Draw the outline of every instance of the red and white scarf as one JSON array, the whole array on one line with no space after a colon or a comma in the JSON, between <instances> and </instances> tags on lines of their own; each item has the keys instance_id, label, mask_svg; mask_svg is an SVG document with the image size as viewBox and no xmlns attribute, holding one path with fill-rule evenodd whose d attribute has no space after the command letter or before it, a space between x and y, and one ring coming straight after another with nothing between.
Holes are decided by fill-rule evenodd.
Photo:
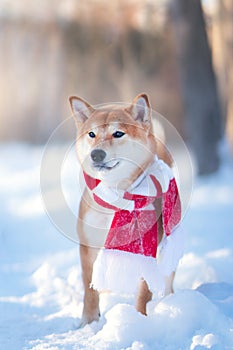
<instances>
[{"instance_id":1,"label":"red and white scarf","mask_svg":"<svg viewBox=\"0 0 233 350\"><path fill-rule=\"evenodd\" d=\"M94 265L92 279L92 288L99 290L111 290L126 293L131 293L136 291L139 282L142 278L146 280L149 286L152 291L163 292L164 288L164 277L174 271L183 252L183 239L181 234L175 229L181 220L181 205L177 185L171 170L163 161L155 157L153 164L136 180L126 192L107 187L102 181L95 179L84 173L84 177L87 185L95 201L101 206L114 211L114 215L104 246L100 251ZM165 235L158 252L158 217L162 214L163 227ZM161 213L156 213L153 204L156 198L160 198L162 204Z\"/></svg>"}]
</instances>

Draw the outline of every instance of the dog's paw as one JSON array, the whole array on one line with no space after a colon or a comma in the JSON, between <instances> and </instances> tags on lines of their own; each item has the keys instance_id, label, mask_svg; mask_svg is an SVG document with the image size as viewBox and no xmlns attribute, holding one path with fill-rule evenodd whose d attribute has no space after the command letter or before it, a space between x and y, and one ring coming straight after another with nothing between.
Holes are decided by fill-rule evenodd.
<instances>
[{"instance_id":1,"label":"dog's paw","mask_svg":"<svg viewBox=\"0 0 233 350\"><path fill-rule=\"evenodd\" d=\"M81 320L78 321L76 325L76 328L79 329L84 327L88 324L90 324L94 322L98 322L100 317L100 316L99 312L98 315L84 315Z\"/></svg>"},{"instance_id":2,"label":"dog's paw","mask_svg":"<svg viewBox=\"0 0 233 350\"><path fill-rule=\"evenodd\" d=\"M84 328L88 323L84 320L81 319L81 320L76 321L75 324L75 328L78 329Z\"/></svg>"}]
</instances>

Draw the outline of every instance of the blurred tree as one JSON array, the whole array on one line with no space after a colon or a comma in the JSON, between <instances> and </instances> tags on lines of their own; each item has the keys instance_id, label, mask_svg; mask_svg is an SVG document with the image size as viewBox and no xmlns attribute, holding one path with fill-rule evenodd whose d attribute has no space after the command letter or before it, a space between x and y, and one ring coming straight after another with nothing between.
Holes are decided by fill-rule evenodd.
<instances>
[{"instance_id":1,"label":"blurred tree","mask_svg":"<svg viewBox=\"0 0 233 350\"><path fill-rule=\"evenodd\" d=\"M230 141L232 154L233 154L233 98L232 100L233 92L233 63L232 59L233 55L233 0L224 0L220 1L219 8L219 16L224 23L224 29L222 37L224 43L226 67L227 72L226 73L226 89L227 101L226 105L227 123L226 128L228 137Z\"/></svg>"},{"instance_id":2,"label":"blurred tree","mask_svg":"<svg viewBox=\"0 0 233 350\"><path fill-rule=\"evenodd\" d=\"M171 16L179 65L181 80L181 85L185 111L185 127L187 136L191 146L196 155L199 174L206 174L211 173L217 170L219 165L219 159L217 145L222 133L222 127L221 112L212 62L211 53L207 37L204 18L200 0L172 0L170 7Z\"/></svg>"}]
</instances>

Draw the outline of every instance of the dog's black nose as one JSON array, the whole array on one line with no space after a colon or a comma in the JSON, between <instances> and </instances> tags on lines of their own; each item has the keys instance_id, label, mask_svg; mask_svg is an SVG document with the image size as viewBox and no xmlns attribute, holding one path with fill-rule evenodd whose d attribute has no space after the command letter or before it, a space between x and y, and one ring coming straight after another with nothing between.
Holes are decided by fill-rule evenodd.
<instances>
[{"instance_id":1,"label":"dog's black nose","mask_svg":"<svg viewBox=\"0 0 233 350\"><path fill-rule=\"evenodd\" d=\"M91 152L91 157L94 162L101 162L105 159L106 155L107 155L105 151L101 149L96 149Z\"/></svg>"}]
</instances>

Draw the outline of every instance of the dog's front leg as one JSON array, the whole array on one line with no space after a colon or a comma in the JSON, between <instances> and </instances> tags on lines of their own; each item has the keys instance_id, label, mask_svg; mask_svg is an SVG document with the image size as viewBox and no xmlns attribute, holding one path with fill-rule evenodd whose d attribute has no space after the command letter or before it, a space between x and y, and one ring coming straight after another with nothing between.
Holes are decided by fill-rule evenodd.
<instances>
[{"instance_id":1,"label":"dog's front leg","mask_svg":"<svg viewBox=\"0 0 233 350\"><path fill-rule=\"evenodd\" d=\"M98 253L98 249L90 247L84 245L80 245L80 256L82 268L82 273L84 288L84 304L82 316L82 320L80 326L81 327L85 326L85 325L94 321L98 321L100 316L99 305L99 293L89 286L92 278L93 264L96 258Z\"/></svg>"}]
</instances>

